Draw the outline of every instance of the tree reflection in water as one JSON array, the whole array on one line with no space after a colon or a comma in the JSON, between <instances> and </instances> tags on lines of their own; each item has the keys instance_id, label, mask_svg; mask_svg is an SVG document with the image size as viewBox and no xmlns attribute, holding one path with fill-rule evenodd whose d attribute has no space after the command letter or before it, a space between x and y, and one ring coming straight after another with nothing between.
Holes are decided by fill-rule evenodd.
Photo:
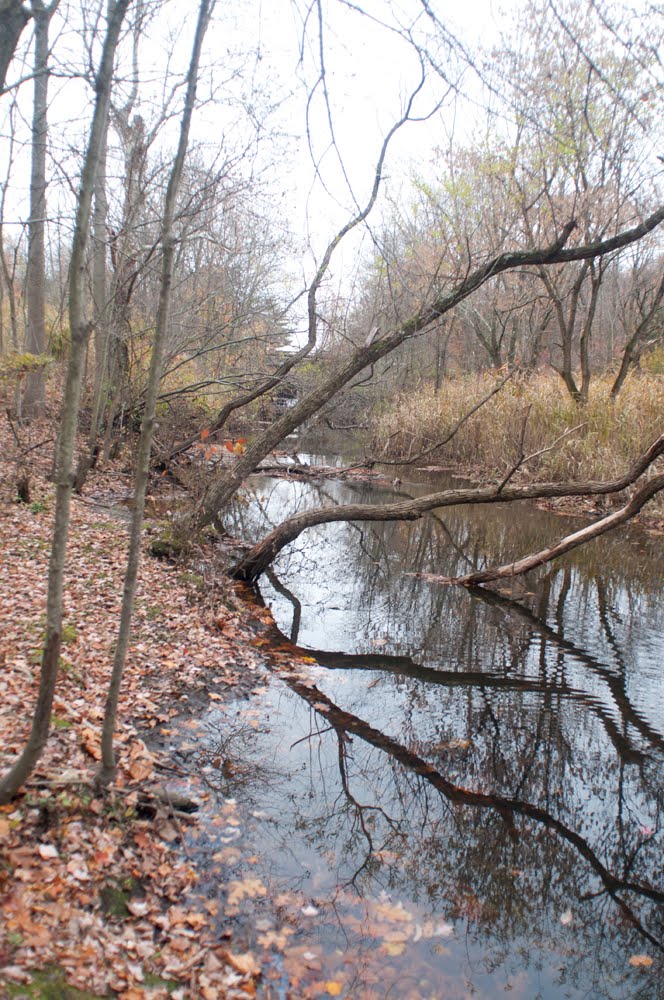
<instances>
[{"instance_id":1,"label":"tree reflection in water","mask_svg":"<svg viewBox=\"0 0 664 1000\"><path fill-rule=\"evenodd\" d=\"M661 869L664 796L661 669L658 654L664 635L660 567L654 543L633 532L622 542L601 540L520 585L516 594L460 591L441 587L408 573L454 575L490 562L506 562L558 533L559 519L533 509L454 510L413 524L333 525L310 532L282 554L262 589L283 632L318 660L309 678L281 669L260 709L262 733L253 752L274 758L280 771L258 793L273 820L255 833L256 843L270 856L269 875L281 884L298 884L339 911L340 927L328 929L327 948L367 927L348 907L349 893L368 908L384 891L412 906L418 917L453 921L456 935L437 953L430 943L420 964L454 979L462 966L479 995L492 996L510 974L525 996L655 997L655 976L630 970L629 957L644 951L660 962L663 936ZM323 499L311 484L265 481L257 490L268 497L267 519L277 520L312 503L349 502L349 491L376 502L376 490L328 481ZM266 522L265 508L238 506L231 529L255 538ZM288 663L288 650L275 635L274 661ZM417 935L414 930L402 970L412 964ZM448 995L464 995L463 975ZM389 960L399 976L399 957Z\"/></svg>"}]
</instances>

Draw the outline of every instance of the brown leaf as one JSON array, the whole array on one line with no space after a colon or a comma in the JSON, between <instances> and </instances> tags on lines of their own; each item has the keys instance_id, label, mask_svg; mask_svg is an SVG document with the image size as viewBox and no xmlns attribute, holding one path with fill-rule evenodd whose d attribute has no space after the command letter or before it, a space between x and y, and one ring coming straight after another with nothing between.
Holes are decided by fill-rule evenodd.
<instances>
[{"instance_id":1,"label":"brown leaf","mask_svg":"<svg viewBox=\"0 0 664 1000\"><path fill-rule=\"evenodd\" d=\"M237 971L250 976L257 976L260 972L260 966L251 952L237 954L228 954L227 958L230 965Z\"/></svg>"}]
</instances>

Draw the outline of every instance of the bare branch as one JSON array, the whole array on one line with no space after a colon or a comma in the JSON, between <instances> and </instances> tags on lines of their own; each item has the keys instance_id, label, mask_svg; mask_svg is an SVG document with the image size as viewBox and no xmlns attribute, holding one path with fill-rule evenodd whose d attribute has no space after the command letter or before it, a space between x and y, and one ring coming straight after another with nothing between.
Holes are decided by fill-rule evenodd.
<instances>
[{"instance_id":1,"label":"bare branch","mask_svg":"<svg viewBox=\"0 0 664 1000\"><path fill-rule=\"evenodd\" d=\"M538 552L512 563L455 578L440 578L440 582L465 586L474 586L497 580L521 575L546 563L624 524L635 516L649 500L664 489L664 474L660 474L647 481L632 497L628 503L619 510L584 528L565 537L558 542Z\"/></svg>"}]
</instances>

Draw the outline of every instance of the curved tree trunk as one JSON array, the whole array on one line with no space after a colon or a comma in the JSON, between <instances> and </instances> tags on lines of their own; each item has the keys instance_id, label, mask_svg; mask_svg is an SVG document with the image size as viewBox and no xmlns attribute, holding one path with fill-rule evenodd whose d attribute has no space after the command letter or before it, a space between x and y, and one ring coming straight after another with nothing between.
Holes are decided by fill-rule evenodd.
<instances>
[{"instance_id":1,"label":"curved tree trunk","mask_svg":"<svg viewBox=\"0 0 664 1000\"><path fill-rule=\"evenodd\" d=\"M225 472L213 486L185 529L196 531L215 521L245 479L282 440L316 412L365 368L388 355L406 341L420 333L498 274L516 268L594 259L636 242L664 221L664 205L639 225L614 237L573 248L564 248L576 224L572 221L565 226L558 240L549 247L533 250L502 253L477 268L454 286L388 334L377 337L356 350L309 394L262 433L233 467Z\"/></svg>"},{"instance_id":2,"label":"curved tree trunk","mask_svg":"<svg viewBox=\"0 0 664 1000\"><path fill-rule=\"evenodd\" d=\"M663 275L650 307L637 326L632 336L625 346L619 370L610 393L612 400L617 397L626 379L631 366L638 361L642 347L644 336L655 318L664 298L664 275Z\"/></svg>"},{"instance_id":3,"label":"curved tree trunk","mask_svg":"<svg viewBox=\"0 0 664 1000\"><path fill-rule=\"evenodd\" d=\"M625 506L604 518L564 538L558 542L546 548L512 563L455 578L451 578L446 582L466 586L473 586L497 580L521 575L550 561L620 526L636 516L646 503L664 488L664 474L660 474L645 482Z\"/></svg>"},{"instance_id":4,"label":"curved tree trunk","mask_svg":"<svg viewBox=\"0 0 664 1000\"><path fill-rule=\"evenodd\" d=\"M321 524L343 521L374 521L417 520L434 509L442 507L574 496L607 495L619 492L635 482L643 473L664 451L664 433L650 447L634 464L627 474L619 479L607 482L590 481L586 482L540 483L523 486L491 487L448 490L397 503L377 505L349 504L304 511L285 521L247 552L231 572L233 577L251 582L255 581L274 560L280 551L308 528ZM470 585L481 581L467 577L450 581ZM635 496L634 500L653 483L657 483L661 477L655 477ZM649 492L638 509L655 493ZM635 508L620 523L637 513ZM610 530L611 525L603 530Z\"/></svg>"},{"instance_id":5,"label":"curved tree trunk","mask_svg":"<svg viewBox=\"0 0 664 1000\"><path fill-rule=\"evenodd\" d=\"M20 0L0 0L0 95L4 92L7 71L16 50L21 34L31 17L31 13Z\"/></svg>"}]
</instances>

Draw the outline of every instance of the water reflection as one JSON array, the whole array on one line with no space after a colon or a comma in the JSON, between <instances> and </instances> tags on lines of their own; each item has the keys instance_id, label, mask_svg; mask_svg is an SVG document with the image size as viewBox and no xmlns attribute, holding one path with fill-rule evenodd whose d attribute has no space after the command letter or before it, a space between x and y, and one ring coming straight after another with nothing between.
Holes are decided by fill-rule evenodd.
<instances>
[{"instance_id":1,"label":"water reflection","mask_svg":"<svg viewBox=\"0 0 664 1000\"><path fill-rule=\"evenodd\" d=\"M282 632L317 659L306 677L288 671L288 649L273 654L286 668L256 705L254 753L276 763L269 779L252 787L267 817L252 828L251 839L270 885L306 891L323 913L314 935L323 960L353 939L346 995L418 997L494 996L508 988L523 997L654 997L664 934L661 876L664 817L664 709L660 657L664 628L660 568L654 542L637 533L598 541L504 593L469 592L438 586L410 573L458 574L488 563L505 562L570 531L569 520L524 507L507 506L445 512L412 524L330 525L311 530L281 554L262 589ZM256 502L236 508L231 529L253 539L287 514L314 504L388 500L388 492L334 481L322 486L264 479L256 485ZM655 960L650 968L631 967L630 958L644 954ZM291 941L310 940L300 926Z\"/></svg>"}]
</instances>

